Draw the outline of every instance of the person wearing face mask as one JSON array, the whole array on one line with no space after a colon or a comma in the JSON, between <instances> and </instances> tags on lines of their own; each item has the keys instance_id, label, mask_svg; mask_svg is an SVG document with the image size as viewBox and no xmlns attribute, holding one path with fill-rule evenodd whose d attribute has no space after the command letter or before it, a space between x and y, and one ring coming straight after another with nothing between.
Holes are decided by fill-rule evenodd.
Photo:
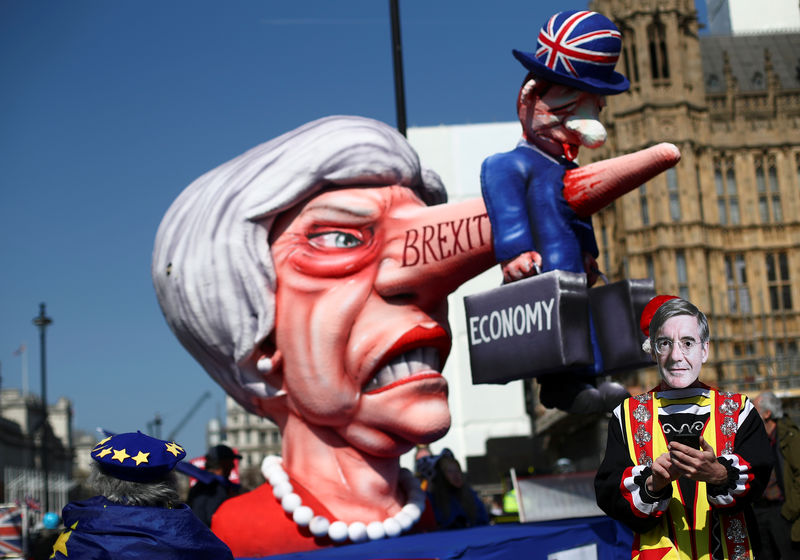
<instances>
[{"instance_id":1,"label":"person wearing face mask","mask_svg":"<svg viewBox=\"0 0 800 560\"><path fill-rule=\"evenodd\" d=\"M660 384L648 392L627 399L615 409L609 424L606 453L595 479L597 503L609 516L622 522L634 531L633 558L694 559L701 560L752 559L756 533L751 506L761 495L769 478L770 466L769 444L761 418L750 400L743 395L718 391L699 381L701 370L709 355L709 327L705 315L690 302L673 296L657 296L645 307L640 324L646 336L645 347L656 362L661 378Z\"/></svg>"}]
</instances>

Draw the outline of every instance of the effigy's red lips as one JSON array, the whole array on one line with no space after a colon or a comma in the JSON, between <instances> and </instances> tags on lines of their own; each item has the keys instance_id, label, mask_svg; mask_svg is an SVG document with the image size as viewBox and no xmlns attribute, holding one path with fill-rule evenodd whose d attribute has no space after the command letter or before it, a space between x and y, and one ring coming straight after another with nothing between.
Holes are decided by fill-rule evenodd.
<instances>
[{"instance_id":1,"label":"effigy's red lips","mask_svg":"<svg viewBox=\"0 0 800 560\"><path fill-rule=\"evenodd\" d=\"M441 376L441 368L449 353L451 342L449 336L443 328L438 326L433 328L416 327L406 333L397 340L387 352L363 389L365 393L371 393L415 380L435 376Z\"/></svg>"}]
</instances>

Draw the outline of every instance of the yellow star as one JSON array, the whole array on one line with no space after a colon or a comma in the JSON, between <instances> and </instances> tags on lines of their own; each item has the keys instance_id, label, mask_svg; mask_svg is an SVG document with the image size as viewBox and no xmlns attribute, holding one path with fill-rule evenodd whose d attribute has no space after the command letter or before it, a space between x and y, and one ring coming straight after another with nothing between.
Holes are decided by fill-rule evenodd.
<instances>
[{"instance_id":1,"label":"yellow star","mask_svg":"<svg viewBox=\"0 0 800 560\"><path fill-rule=\"evenodd\" d=\"M111 439L111 436L105 438L96 444L95 449L99 448Z\"/></svg>"},{"instance_id":2,"label":"yellow star","mask_svg":"<svg viewBox=\"0 0 800 560\"><path fill-rule=\"evenodd\" d=\"M97 453L97 457L102 458L111 453L113 449L111 448L106 448L101 451Z\"/></svg>"},{"instance_id":3,"label":"yellow star","mask_svg":"<svg viewBox=\"0 0 800 560\"><path fill-rule=\"evenodd\" d=\"M114 451L114 455L112 456L112 460L117 460L121 463L123 463L124 459L129 458L131 457L128 453L127 455L126 449L122 448L124 449Z\"/></svg>"},{"instance_id":4,"label":"yellow star","mask_svg":"<svg viewBox=\"0 0 800 560\"><path fill-rule=\"evenodd\" d=\"M59 536L53 547L53 552L49 558L54 558L57 552L62 553L65 557L69 557L68 556L66 545L71 535L72 530L74 530L77 526L78 522L77 521L71 526L71 530L62 532Z\"/></svg>"},{"instance_id":5,"label":"yellow star","mask_svg":"<svg viewBox=\"0 0 800 560\"><path fill-rule=\"evenodd\" d=\"M165 443L167 451L171 453L175 456L177 457L182 450L183 452L183 448L173 442L169 443Z\"/></svg>"},{"instance_id":6,"label":"yellow star","mask_svg":"<svg viewBox=\"0 0 800 560\"><path fill-rule=\"evenodd\" d=\"M141 463L144 462L144 463L148 463L148 458L150 454L148 451L148 453L144 453L140 450L136 457L132 457L134 461L135 461L137 466Z\"/></svg>"}]
</instances>

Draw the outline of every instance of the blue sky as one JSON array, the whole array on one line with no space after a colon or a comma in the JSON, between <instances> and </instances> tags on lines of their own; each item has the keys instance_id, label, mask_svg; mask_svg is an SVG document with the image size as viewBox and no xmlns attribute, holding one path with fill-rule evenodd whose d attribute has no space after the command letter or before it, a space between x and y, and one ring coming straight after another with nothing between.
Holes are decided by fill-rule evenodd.
<instances>
[{"instance_id":1,"label":"blue sky","mask_svg":"<svg viewBox=\"0 0 800 560\"><path fill-rule=\"evenodd\" d=\"M12 352L26 342L31 391L39 393L39 337L32 321L43 301L53 322L47 333L48 401L64 396L74 403L74 428L90 431L99 425L114 431L144 430L157 413L163 417L162 436L169 434L205 391L213 392L177 437L192 456L204 453L204 423L224 410L224 395L170 333L157 305L150 277L150 260L156 228L172 200L196 177L253 146L320 116L355 113L396 125L388 0L213 1L203 0L74 1L4 0L0 1L0 357L3 387L22 387L22 360ZM525 71L510 54L511 49L533 50L539 26L555 11L586 8L587 1L502 0L495 2L400 0L408 123L410 127L515 120L514 100Z\"/></svg>"}]
</instances>

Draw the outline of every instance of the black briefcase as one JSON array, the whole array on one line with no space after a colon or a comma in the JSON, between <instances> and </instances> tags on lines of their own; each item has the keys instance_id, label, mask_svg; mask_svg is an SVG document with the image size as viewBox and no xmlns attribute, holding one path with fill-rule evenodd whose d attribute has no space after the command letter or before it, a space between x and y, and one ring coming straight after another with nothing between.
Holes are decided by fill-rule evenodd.
<instances>
[{"instance_id":1,"label":"black briefcase","mask_svg":"<svg viewBox=\"0 0 800 560\"><path fill-rule=\"evenodd\" d=\"M655 296L654 283L653 279L628 279L621 281L595 287L588 290L589 303L597 341L603 360L604 373L610 373L650 366L654 363L649 354L645 353L641 346L645 338L639 325L642 312L649 301Z\"/></svg>"},{"instance_id":2,"label":"black briefcase","mask_svg":"<svg viewBox=\"0 0 800 560\"><path fill-rule=\"evenodd\" d=\"M465 297L469 349L473 384L501 384L513 380L532 377L593 364L593 359L589 333L588 293L585 274L555 270L498 287L488 291Z\"/></svg>"}]
</instances>

